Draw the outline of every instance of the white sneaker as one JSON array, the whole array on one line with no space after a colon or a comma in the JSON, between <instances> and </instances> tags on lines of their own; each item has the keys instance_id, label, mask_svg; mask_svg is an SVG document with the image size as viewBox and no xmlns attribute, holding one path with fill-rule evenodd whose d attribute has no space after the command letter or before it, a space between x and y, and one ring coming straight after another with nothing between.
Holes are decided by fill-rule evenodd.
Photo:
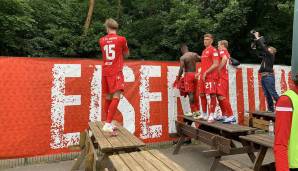
<instances>
[{"instance_id":1,"label":"white sneaker","mask_svg":"<svg viewBox=\"0 0 298 171\"><path fill-rule=\"evenodd\" d=\"M113 124L111 124L112 127L114 131L119 129L118 128L118 127Z\"/></svg>"},{"instance_id":2,"label":"white sneaker","mask_svg":"<svg viewBox=\"0 0 298 171\"><path fill-rule=\"evenodd\" d=\"M192 117L193 115L193 113L192 112L188 112L183 115L185 116Z\"/></svg>"},{"instance_id":3,"label":"white sneaker","mask_svg":"<svg viewBox=\"0 0 298 171\"><path fill-rule=\"evenodd\" d=\"M108 132L113 133L114 131L113 127L111 123L105 123L105 124L102 129L104 132Z\"/></svg>"},{"instance_id":4,"label":"white sneaker","mask_svg":"<svg viewBox=\"0 0 298 171\"><path fill-rule=\"evenodd\" d=\"M218 115L214 117L214 120L218 121L222 121L226 119L227 117L226 116Z\"/></svg>"},{"instance_id":5,"label":"white sneaker","mask_svg":"<svg viewBox=\"0 0 298 171\"><path fill-rule=\"evenodd\" d=\"M210 115L208 118L207 122L210 123L216 122L215 121L213 115Z\"/></svg>"},{"instance_id":6,"label":"white sneaker","mask_svg":"<svg viewBox=\"0 0 298 171\"><path fill-rule=\"evenodd\" d=\"M233 116L231 116L227 118L222 122L228 124L236 123L236 118L233 114Z\"/></svg>"},{"instance_id":7,"label":"white sneaker","mask_svg":"<svg viewBox=\"0 0 298 171\"><path fill-rule=\"evenodd\" d=\"M208 114L207 114L203 116L203 120L207 121L209 117L208 118Z\"/></svg>"},{"instance_id":8,"label":"white sneaker","mask_svg":"<svg viewBox=\"0 0 298 171\"><path fill-rule=\"evenodd\" d=\"M194 112L193 114L193 118L197 120L198 119L200 119L201 114L200 114L199 110L198 112Z\"/></svg>"}]
</instances>

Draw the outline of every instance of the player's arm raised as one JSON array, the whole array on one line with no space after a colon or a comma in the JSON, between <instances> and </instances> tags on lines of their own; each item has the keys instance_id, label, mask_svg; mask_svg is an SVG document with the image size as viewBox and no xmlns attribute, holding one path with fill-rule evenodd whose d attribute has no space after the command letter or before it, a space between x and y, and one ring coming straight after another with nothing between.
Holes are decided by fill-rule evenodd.
<instances>
[{"instance_id":1,"label":"player's arm raised","mask_svg":"<svg viewBox=\"0 0 298 171\"><path fill-rule=\"evenodd\" d=\"M181 57L180 60L180 67L179 72L177 77L178 81L181 77L183 73L185 64L184 61L183 57Z\"/></svg>"}]
</instances>

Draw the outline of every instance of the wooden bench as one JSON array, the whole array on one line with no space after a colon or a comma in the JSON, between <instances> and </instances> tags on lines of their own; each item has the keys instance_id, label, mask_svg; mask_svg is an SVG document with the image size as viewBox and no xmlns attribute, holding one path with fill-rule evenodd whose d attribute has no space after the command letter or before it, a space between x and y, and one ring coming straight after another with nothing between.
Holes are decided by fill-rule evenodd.
<instances>
[{"instance_id":1,"label":"wooden bench","mask_svg":"<svg viewBox=\"0 0 298 171\"><path fill-rule=\"evenodd\" d=\"M180 137L178 141L177 145L173 153L174 154L178 154L179 151L186 137L190 137L200 141L209 145L225 153L230 153L232 143L230 139L227 139L221 136L199 129L192 127L182 122L176 121L176 124L177 134L181 136Z\"/></svg>"},{"instance_id":2,"label":"wooden bench","mask_svg":"<svg viewBox=\"0 0 298 171\"><path fill-rule=\"evenodd\" d=\"M109 160L110 160L113 166L116 171L162 171L184 171L184 169L176 163L158 151L156 150L151 150L147 151L142 151L129 153L125 153L113 155L109 156Z\"/></svg>"},{"instance_id":3,"label":"wooden bench","mask_svg":"<svg viewBox=\"0 0 298 171\"><path fill-rule=\"evenodd\" d=\"M116 123L117 129L118 136L111 136L109 133L102 131L103 126L103 122L89 122L89 129L80 135L84 135L86 136L81 136L81 140L85 140L85 143L80 142L80 144L84 144L86 145L81 145L82 149L81 154L75 164L73 165L72 170L78 170L83 160L86 158L85 163L86 169L87 171L91 170L95 170L99 169L103 171L107 164L108 156L115 153L124 152L129 152L140 151L140 148L145 146L145 143L140 140L123 127L118 123Z\"/></svg>"},{"instance_id":4,"label":"wooden bench","mask_svg":"<svg viewBox=\"0 0 298 171\"><path fill-rule=\"evenodd\" d=\"M258 152L256 160L254 162L253 170L258 171L260 171L262 168L263 161L267 152L267 151L269 148L273 148L274 144L274 136L270 136L267 134L255 134L251 135L243 136L240 137L242 141L248 145L259 145L260 147L260 151Z\"/></svg>"},{"instance_id":5,"label":"wooden bench","mask_svg":"<svg viewBox=\"0 0 298 171\"><path fill-rule=\"evenodd\" d=\"M240 163L234 160L224 160L220 161L220 163L221 164L230 169L230 170L237 171L253 171L253 170L243 164Z\"/></svg>"},{"instance_id":6,"label":"wooden bench","mask_svg":"<svg viewBox=\"0 0 298 171\"><path fill-rule=\"evenodd\" d=\"M197 120L191 117L184 116L183 118L189 125L192 121L199 125L198 128L195 128L182 122L176 121L177 134L179 135L178 143L177 143L173 153L176 154L178 153L186 137L190 137L196 139L209 145L213 148L212 149L203 151L203 154L207 157L213 157L214 160L210 169L212 171L216 169L217 165L223 155L224 156L239 154L243 154L247 153L253 163L256 158L254 154L256 150L245 145L241 147L236 147L235 141L239 141L241 144L239 136L244 136L253 133L257 128L253 128L236 124L224 124L220 122L209 123L206 121L201 120Z\"/></svg>"},{"instance_id":7,"label":"wooden bench","mask_svg":"<svg viewBox=\"0 0 298 171\"><path fill-rule=\"evenodd\" d=\"M248 112L250 117L249 117L251 121L250 124L250 126L266 131L268 131L269 124L270 120L274 122L273 123L275 122L275 116L274 112L267 112L255 111L253 112Z\"/></svg>"}]
</instances>

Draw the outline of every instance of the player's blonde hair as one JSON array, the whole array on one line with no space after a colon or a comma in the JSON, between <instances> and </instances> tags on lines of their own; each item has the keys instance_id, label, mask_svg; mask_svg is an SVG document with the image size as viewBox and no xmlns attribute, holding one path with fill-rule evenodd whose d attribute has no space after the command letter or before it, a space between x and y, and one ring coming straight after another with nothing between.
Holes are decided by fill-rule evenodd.
<instances>
[{"instance_id":1,"label":"player's blonde hair","mask_svg":"<svg viewBox=\"0 0 298 171\"><path fill-rule=\"evenodd\" d=\"M212 34L208 33L204 35L204 38L207 37L212 39L213 41L214 37Z\"/></svg>"},{"instance_id":2,"label":"player's blonde hair","mask_svg":"<svg viewBox=\"0 0 298 171\"><path fill-rule=\"evenodd\" d=\"M113 20L115 19L110 18L106 20L104 25L108 28L110 29L117 30L119 26L117 22L118 21Z\"/></svg>"},{"instance_id":3,"label":"player's blonde hair","mask_svg":"<svg viewBox=\"0 0 298 171\"><path fill-rule=\"evenodd\" d=\"M218 44L222 45L226 48L228 48L229 43L228 42L227 40L222 40L218 42Z\"/></svg>"}]
</instances>

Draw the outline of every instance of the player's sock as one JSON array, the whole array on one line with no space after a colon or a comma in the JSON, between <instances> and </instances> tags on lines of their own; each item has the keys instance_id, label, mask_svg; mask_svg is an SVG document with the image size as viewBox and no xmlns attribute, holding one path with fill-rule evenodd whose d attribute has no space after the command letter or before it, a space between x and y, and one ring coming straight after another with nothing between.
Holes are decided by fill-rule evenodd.
<instances>
[{"instance_id":1,"label":"player's sock","mask_svg":"<svg viewBox=\"0 0 298 171\"><path fill-rule=\"evenodd\" d=\"M103 117L103 120L106 120L107 118L109 107L112 101L113 100L107 99L105 99L104 110L104 116L106 117Z\"/></svg>"},{"instance_id":2,"label":"player's sock","mask_svg":"<svg viewBox=\"0 0 298 171\"><path fill-rule=\"evenodd\" d=\"M107 123L111 123L116 112L120 99L118 98L113 98L110 105L108 110L107 121L106 121Z\"/></svg>"},{"instance_id":3,"label":"player's sock","mask_svg":"<svg viewBox=\"0 0 298 171\"><path fill-rule=\"evenodd\" d=\"M198 105L194 104L189 105L191 106L191 112L197 112L198 110L197 106Z\"/></svg>"},{"instance_id":4,"label":"player's sock","mask_svg":"<svg viewBox=\"0 0 298 171\"><path fill-rule=\"evenodd\" d=\"M210 113L215 113L215 108L217 104L216 97L217 96L210 96L211 100L210 105Z\"/></svg>"},{"instance_id":5,"label":"player's sock","mask_svg":"<svg viewBox=\"0 0 298 171\"><path fill-rule=\"evenodd\" d=\"M207 99L205 94L204 96L200 96L201 101L201 105L203 113L207 113Z\"/></svg>"},{"instance_id":6,"label":"player's sock","mask_svg":"<svg viewBox=\"0 0 298 171\"><path fill-rule=\"evenodd\" d=\"M224 99L223 101L224 107L226 112L225 113L227 117L229 117L233 115L233 111L232 110L231 105L228 99Z\"/></svg>"},{"instance_id":7,"label":"player's sock","mask_svg":"<svg viewBox=\"0 0 298 171\"><path fill-rule=\"evenodd\" d=\"M218 98L219 105L222 112L223 117L226 113L225 105L224 104L223 100L219 100Z\"/></svg>"}]
</instances>

